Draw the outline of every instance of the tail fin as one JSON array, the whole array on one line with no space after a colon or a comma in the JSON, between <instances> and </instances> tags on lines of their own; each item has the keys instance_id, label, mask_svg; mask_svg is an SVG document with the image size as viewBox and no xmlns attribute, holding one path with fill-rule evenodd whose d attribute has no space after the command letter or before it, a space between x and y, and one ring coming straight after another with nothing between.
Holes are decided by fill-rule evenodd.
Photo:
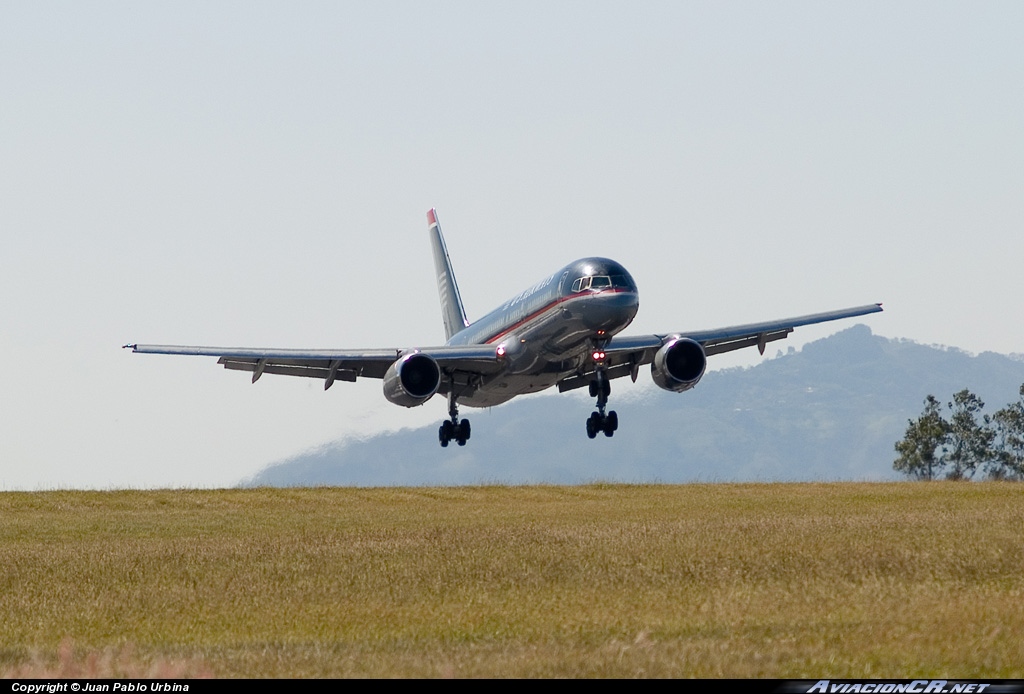
<instances>
[{"instance_id":1,"label":"tail fin","mask_svg":"<svg viewBox=\"0 0 1024 694\"><path fill-rule=\"evenodd\" d=\"M445 330L446 340L462 330L468 325L465 312L445 244L437 218L435 209L431 208L427 214L431 245L434 258L443 321Z\"/></svg>"}]
</instances>

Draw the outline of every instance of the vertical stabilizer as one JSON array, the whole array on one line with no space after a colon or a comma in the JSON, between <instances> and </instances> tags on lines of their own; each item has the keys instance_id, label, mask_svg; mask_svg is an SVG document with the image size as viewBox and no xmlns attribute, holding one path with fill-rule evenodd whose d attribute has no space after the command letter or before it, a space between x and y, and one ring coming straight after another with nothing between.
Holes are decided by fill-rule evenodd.
<instances>
[{"instance_id":1,"label":"vertical stabilizer","mask_svg":"<svg viewBox=\"0 0 1024 694\"><path fill-rule=\"evenodd\" d=\"M446 340L465 328L468 324L462 302L452 269L450 260L437 218L435 209L430 209L427 214L431 246L434 258L437 282Z\"/></svg>"}]
</instances>

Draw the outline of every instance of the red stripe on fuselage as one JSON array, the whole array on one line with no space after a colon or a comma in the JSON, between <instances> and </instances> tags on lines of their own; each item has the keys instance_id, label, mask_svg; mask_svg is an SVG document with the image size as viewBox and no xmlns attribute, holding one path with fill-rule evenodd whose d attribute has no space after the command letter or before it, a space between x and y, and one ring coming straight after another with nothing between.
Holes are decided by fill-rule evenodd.
<instances>
[{"instance_id":1,"label":"red stripe on fuselage","mask_svg":"<svg viewBox=\"0 0 1024 694\"><path fill-rule=\"evenodd\" d=\"M605 294L630 292L628 289L612 288L586 294L580 294L571 296L561 297L548 304L503 330L494 336L485 340L483 344L490 344L501 339L526 323L531 321L554 308L558 307L563 303L577 299L588 298Z\"/></svg>"}]
</instances>

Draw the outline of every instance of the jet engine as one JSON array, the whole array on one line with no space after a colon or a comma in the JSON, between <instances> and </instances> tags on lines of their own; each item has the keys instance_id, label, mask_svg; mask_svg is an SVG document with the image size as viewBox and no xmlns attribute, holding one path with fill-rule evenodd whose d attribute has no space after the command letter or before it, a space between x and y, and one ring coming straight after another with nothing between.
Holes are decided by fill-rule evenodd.
<instances>
[{"instance_id":1,"label":"jet engine","mask_svg":"<svg viewBox=\"0 0 1024 694\"><path fill-rule=\"evenodd\" d=\"M702 377L706 366L706 357L703 347L697 342L688 338L675 338L663 345L656 354L651 365L652 378L657 385L663 389L678 392L683 392L694 387Z\"/></svg>"},{"instance_id":2,"label":"jet engine","mask_svg":"<svg viewBox=\"0 0 1024 694\"><path fill-rule=\"evenodd\" d=\"M383 392L387 400L395 404L407 407L422 405L436 393L440 384L441 372L437 362L429 356L418 352L413 352L403 356L390 366L383 379Z\"/></svg>"}]
</instances>

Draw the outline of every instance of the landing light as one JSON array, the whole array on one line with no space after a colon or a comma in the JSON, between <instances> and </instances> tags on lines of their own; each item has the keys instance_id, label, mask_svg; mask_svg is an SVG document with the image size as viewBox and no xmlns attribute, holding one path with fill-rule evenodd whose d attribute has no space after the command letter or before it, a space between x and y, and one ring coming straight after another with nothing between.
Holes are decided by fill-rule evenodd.
<instances>
[{"instance_id":1,"label":"landing light","mask_svg":"<svg viewBox=\"0 0 1024 694\"><path fill-rule=\"evenodd\" d=\"M501 345L496 348L496 353L498 357L504 357L506 353L506 349L504 345Z\"/></svg>"},{"instance_id":2,"label":"landing light","mask_svg":"<svg viewBox=\"0 0 1024 694\"><path fill-rule=\"evenodd\" d=\"M595 351L592 356L595 361L599 362L604 360L606 355L604 351Z\"/></svg>"}]
</instances>

